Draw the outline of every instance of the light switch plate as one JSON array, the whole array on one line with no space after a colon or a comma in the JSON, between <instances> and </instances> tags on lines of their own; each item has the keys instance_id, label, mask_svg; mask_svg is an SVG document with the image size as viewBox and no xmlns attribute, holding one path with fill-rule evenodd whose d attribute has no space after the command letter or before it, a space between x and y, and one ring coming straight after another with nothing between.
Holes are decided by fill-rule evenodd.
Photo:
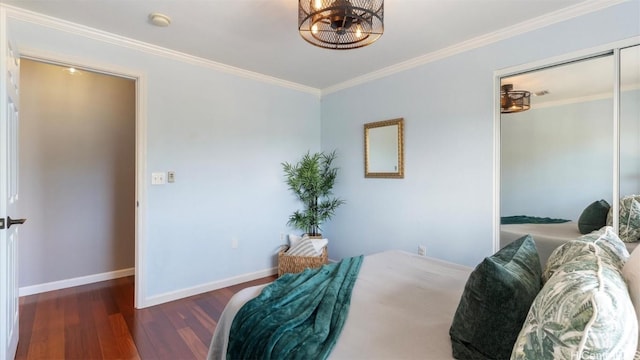
<instances>
[{"instance_id":1,"label":"light switch plate","mask_svg":"<svg viewBox=\"0 0 640 360\"><path fill-rule=\"evenodd\" d=\"M170 183L174 183L175 181L175 172L173 171L169 171L167 174L167 182Z\"/></svg>"},{"instance_id":2,"label":"light switch plate","mask_svg":"<svg viewBox=\"0 0 640 360\"><path fill-rule=\"evenodd\" d=\"M155 172L153 173L152 174L152 179L151 184L154 185L158 185L165 184L165 173L163 172Z\"/></svg>"}]
</instances>

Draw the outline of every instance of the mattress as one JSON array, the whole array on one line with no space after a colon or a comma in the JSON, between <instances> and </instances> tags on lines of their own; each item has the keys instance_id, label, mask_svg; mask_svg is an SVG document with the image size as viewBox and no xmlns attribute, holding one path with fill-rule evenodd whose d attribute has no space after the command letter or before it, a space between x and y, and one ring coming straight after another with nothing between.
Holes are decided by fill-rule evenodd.
<instances>
[{"instance_id":1,"label":"mattress","mask_svg":"<svg viewBox=\"0 0 640 360\"><path fill-rule=\"evenodd\" d=\"M567 242L578 238L583 235L579 232L577 222L569 221L571 222L547 224L509 224L500 226L500 248L525 235L530 234L533 238L536 244L540 258L541 264L543 268L548 258L555 248ZM638 244L638 241L634 243L625 243L630 254Z\"/></svg>"},{"instance_id":2,"label":"mattress","mask_svg":"<svg viewBox=\"0 0 640 360\"><path fill-rule=\"evenodd\" d=\"M467 267L401 251L387 251L365 257L353 291L349 313L342 332L329 358L334 359L352 359L356 358L379 359L423 359L427 353L430 358L445 359L452 359L449 329L467 279L473 269ZM217 325L211 342L208 359L225 359L226 350L229 330L234 316L245 303L259 294L266 284L241 290L233 297L225 308Z\"/></svg>"}]
</instances>

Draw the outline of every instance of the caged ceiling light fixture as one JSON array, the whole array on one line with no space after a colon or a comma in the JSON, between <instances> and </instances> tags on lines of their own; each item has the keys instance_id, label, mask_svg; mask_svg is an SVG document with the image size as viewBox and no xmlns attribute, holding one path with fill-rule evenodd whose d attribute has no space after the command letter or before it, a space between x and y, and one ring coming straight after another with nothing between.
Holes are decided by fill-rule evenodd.
<instances>
[{"instance_id":1,"label":"caged ceiling light fixture","mask_svg":"<svg viewBox=\"0 0 640 360\"><path fill-rule=\"evenodd\" d=\"M531 94L529 91L519 90L513 90L513 84L506 84L501 86L500 98L501 106L501 113L513 113L518 112L525 111L530 109L530 98Z\"/></svg>"},{"instance_id":2,"label":"caged ceiling light fixture","mask_svg":"<svg viewBox=\"0 0 640 360\"><path fill-rule=\"evenodd\" d=\"M384 0L299 0L298 15L298 28L301 35L306 41L316 46L324 48L342 50L359 48L373 43L383 34Z\"/></svg>"}]
</instances>

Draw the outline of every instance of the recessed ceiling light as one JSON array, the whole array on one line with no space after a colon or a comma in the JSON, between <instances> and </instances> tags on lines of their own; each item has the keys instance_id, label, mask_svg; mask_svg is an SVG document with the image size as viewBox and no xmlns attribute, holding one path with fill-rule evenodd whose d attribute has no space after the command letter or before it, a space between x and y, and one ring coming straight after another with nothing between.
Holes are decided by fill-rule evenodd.
<instances>
[{"instance_id":1,"label":"recessed ceiling light","mask_svg":"<svg viewBox=\"0 0 640 360\"><path fill-rule=\"evenodd\" d=\"M166 15L159 13L153 13L149 14L149 21L154 25L161 27L167 27L171 23L171 19Z\"/></svg>"},{"instance_id":2,"label":"recessed ceiling light","mask_svg":"<svg viewBox=\"0 0 640 360\"><path fill-rule=\"evenodd\" d=\"M72 67L67 67L62 70L64 71L70 75L75 76L77 76L82 75L82 72L78 71L76 68Z\"/></svg>"}]
</instances>

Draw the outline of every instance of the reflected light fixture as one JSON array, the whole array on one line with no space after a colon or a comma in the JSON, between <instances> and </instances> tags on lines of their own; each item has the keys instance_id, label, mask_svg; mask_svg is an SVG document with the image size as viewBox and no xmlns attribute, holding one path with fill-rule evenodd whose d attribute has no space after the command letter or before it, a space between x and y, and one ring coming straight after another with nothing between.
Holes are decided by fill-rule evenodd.
<instances>
[{"instance_id":1,"label":"reflected light fixture","mask_svg":"<svg viewBox=\"0 0 640 360\"><path fill-rule=\"evenodd\" d=\"M343 50L359 48L373 43L383 34L384 28L383 22L384 14L384 0L299 0L298 15L298 29L304 40L316 46L329 49Z\"/></svg>"},{"instance_id":2,"label":"reflected light fixture","mask_svg":"<svg viewBox=\"0 0 640 360\"><path fill-rule=\"evenodd\" d=\"M531 94L529 91L519 90L513 90L513 84L506 84L501 86L500 98L501 106L501 113L511 113L525 111L530 109L530 98Z\"/></svg>"}]
</instances>

